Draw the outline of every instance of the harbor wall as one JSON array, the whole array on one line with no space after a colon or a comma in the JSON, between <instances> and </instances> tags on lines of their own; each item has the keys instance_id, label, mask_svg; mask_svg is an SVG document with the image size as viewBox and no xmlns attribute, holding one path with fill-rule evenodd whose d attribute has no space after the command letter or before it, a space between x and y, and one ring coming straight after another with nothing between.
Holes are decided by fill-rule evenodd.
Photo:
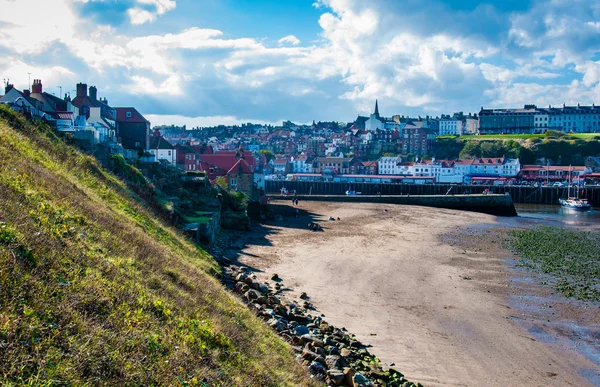
<instances>
[{"instance_id":1,"label":"harbor wall","mask_svg":"<svg viewBox=\"0 0 600 387\"><path fill-rule=\"evenodd\" d=\"M348 188L364 195L376 195L380 193L384 195L444 195L451 189L450 193L457 195L467 192L473 194L480 193L487 189L491 193L504 195L508 193L514 203L531 204L559 205L559 198L568 196L567 187L542 187L518 186L470 185L434 184L393 184L359 183L320 182L298 181L273 181L267 180L265 186L266 194L279 194L282 187L287 188L290 192L295 190L297 194L308 195L344 195ZM600 207L600 186L584 187L580 190L581 196L587 198L594 207ZM573 195L573 188L570 193Z\"/></svg>"}]
</instances>

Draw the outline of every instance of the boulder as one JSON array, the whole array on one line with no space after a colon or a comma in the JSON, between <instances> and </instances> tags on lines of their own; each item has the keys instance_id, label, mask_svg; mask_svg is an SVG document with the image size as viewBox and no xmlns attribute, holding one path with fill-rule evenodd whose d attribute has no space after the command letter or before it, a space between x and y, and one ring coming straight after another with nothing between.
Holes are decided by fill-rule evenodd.
<instances>
[{"instance_id":1,"label":"boulder","mask_svg":"<svg viewBox=\"0 0 600 387\"><path fill-rule=\"evenodd\" d=\"M259 294L254 290L249 290L245 293L244 294L244 298L245 298L249 301L251 301L256 300L259 296Z\"/></svg>"},{"instance_id":2,"label":"boulder","mask_svg":"<svg viewBox=\"0 0 600 387\"><path fill-rule=\"evenodd\" d=\"M340 386L344 383L344 379L345 375L342 371L335 369L337 370L329 370L327 371L327 375L329 379L331 384L335 386Z\"/></svg>"},{"instance_id":3,"label":"boulder","mask_svg":"<svg viewBox=\"0 0 600 387\"><path fill-rule=\"evenodd\" d=\"M374 386L366 377L359 373L355 373L352 379L353 383L353 386L358 387L372 387Z\"/></svg>"},{"instance_id":4,"label":"boulder","mask_svg":"<svg viewBox=\"0 0 600 387\"><path fill-rule=\"evenodd\" d=\"M294 329L296 334L296 335L301 336L305 335L309 333L309 329L305 326L303 325L299 325Z\"/></svg>"},{"instance_id":5,"label":"boulder","mask_svg":"<svg viewBox=\"0 0 600 387\"><path fill-rule=\"evenodd\" d=\"M312 362L309 367L309 372L314 375L319 374L323 375L326 374L326 370L321 363L314 361L316 362Z\"/></svg>"},{"instance_id":6,"label":"boulder","mask_svg":"<svg viewBox=\"0 0 600 387\"><path fill-rule=\"evenodd\" d=\"M271 280L276 281L280 280L280 276L279 278L278 273L277 275L276 273L272 275Z\"/></svg>"}]
</instances>

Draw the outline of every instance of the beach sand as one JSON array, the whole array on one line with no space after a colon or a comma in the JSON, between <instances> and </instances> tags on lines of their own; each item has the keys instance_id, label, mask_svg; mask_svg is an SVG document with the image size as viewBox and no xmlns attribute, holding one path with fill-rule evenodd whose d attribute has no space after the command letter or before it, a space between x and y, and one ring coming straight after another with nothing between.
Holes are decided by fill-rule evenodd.
<instances>
[{"instance_id":1,"label":"beach sand","mask_svg":"<svg viewBox=\"0 0 600 387\"><path fill-rule=\"evenodd\" d=\"M527 297L551 296L551 289L531 280L528 272L510 269L517 262L501 245L501 236L483 224L496 224L496 217L476 213L418 207L377 204L300 202L300 217L294 218L291 203L274 201L273 209L283 216L251 233L238 258L239 262L257 270L257 276L266 281L276 272L290 290L285 296L293 300L305 291L317 310L329 323L346 328L363 343L372 345L371 351L386 365L394 364L408 379L432 386L592 386L588 376L600 372L597 365L559 340L553 343L541 342L533 327L552 337L552 325L545 331L546 322L581 319L583 324L598 323L597 311L572 308L572 303L556 304L551 315L539 314L538 307L526 309L527 302L512 302ZM321 232L308 231L306 224L317 220L325 229ZM340 221L328 221L330 215Z\"/></svg>"}]
</instances>

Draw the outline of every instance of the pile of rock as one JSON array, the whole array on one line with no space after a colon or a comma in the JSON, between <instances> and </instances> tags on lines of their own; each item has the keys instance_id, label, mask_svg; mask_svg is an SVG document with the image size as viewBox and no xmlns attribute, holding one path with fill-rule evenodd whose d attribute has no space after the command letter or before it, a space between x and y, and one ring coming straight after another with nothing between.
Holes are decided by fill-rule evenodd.
<instances>
[{"instance_id":1,"label":"pile of rock","mask_svg":"<svg viewBox=\"0 0 600 387\"><path fill-rule=\"evenodd\" d=\"M337 328L328 324L321 316L314 316L309 312L314 311L307 295L302 293L300 302L286 301L280 297L284 287L276 273L272 277L273 283L260 283L254 274L243 267L233 265L224 267L223 281L239 294L249 307L265 320L267 324L289 342L302 363L306 366L313 377L324 382L329 386L346 386L350 387L369 386L420 387L420 383L413 383L405 380L402 373L393 368L384 370L376 357L369 353L365 346L343 328Z\"/></svg>"}]
</instances>

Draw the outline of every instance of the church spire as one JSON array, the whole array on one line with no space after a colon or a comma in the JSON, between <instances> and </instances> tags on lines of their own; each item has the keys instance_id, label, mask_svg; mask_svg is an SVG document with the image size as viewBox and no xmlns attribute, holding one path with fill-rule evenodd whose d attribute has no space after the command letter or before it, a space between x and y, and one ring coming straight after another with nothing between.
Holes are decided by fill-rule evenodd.
<instances>
[{"instance_id":1,"label":"church spire","mask_svg":"<svg viewBox=\"0 0 600 387\"><path fill-rule=\"evenodd\" d=\"M378 102L377 98L376 101L374 115L377 117L379 117Z\"/></svg>"}]
</instances>

